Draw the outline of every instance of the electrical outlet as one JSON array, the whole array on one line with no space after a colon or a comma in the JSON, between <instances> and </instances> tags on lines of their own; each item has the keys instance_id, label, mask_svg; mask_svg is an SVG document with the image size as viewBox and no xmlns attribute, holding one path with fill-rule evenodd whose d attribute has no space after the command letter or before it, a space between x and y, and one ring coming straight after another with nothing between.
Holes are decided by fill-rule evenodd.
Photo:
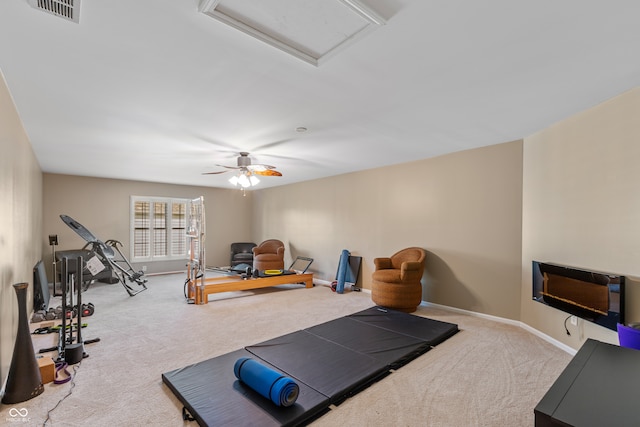
<instances>
[{"instance_id":1,"label":"electrical outlet","mask_svg":"<svg viewBox=\"0 0 640 427\"><path fill-rule=\"evenodd\" d=\"M573 326L576 326L578 322L577 317L575 316L571 316L571 317L570 321Z\"/></svg>"}]
</instances>

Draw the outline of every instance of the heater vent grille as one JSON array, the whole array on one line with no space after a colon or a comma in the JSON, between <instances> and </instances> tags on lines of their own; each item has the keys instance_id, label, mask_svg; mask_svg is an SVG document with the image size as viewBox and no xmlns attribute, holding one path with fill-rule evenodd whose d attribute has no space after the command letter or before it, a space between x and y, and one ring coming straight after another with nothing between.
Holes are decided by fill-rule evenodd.
<instances>
[{"instance_id":1,"label":"heater vent grille","mask_svg":"<svg viewBox=\"0 0 640 427\"><path fill-rule=\"evenodd\" d=\"M70 21L78 23L79 21L79 16L80 0L29 0L30 5L35 8L52 14Z\"/></svg>"}]
</instances>

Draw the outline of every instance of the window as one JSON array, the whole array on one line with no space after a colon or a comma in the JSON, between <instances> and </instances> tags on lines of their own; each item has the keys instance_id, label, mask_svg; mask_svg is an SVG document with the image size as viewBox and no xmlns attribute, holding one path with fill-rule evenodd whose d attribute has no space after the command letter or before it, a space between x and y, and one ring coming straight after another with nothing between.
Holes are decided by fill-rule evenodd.
<instances>
[{"instance_id":1,"label":"window","mask_svg":"<svg viewBox=\"0 0 640 427\"><path fill-rule=\"evenodd\" d=\"M187 207L188 199L180 199L131 196L131 210L130 223L131 233L132 261L153 261L183 259L187 258L186 226L187 220Z\"/></svg>"}]
</instances>

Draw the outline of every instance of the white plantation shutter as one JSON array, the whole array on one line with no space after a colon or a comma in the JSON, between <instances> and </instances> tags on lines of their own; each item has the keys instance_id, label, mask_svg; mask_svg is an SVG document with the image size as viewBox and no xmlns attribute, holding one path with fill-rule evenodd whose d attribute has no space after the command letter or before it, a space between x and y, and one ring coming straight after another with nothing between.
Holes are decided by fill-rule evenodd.
<instances>
[{"instance_id":1,"label":"white plantation shutter","mask_svg":"<svg viewBox=\"0 0 640 427\"><path fill-rule=\"evenodd\" d=\"M186 231L186 214L188 199L181 199L135 196L131 196L131 218L130 223L131 233L132 261L138 262L143 261L152 261L182 259L187 258Z\"/></svg>"}]
</instances>

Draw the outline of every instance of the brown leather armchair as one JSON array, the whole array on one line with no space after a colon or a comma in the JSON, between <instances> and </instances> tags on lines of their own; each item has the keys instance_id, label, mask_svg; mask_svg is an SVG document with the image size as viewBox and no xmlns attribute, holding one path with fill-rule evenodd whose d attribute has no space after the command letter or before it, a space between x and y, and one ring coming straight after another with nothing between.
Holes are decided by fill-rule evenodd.
<instances>
[{"instance_id":1,"label":"brown leather armchair","mask_svg":"<svg viewBox=\"0 0 640 427\"><path fill-rule=\"evenodd\" d=\"M372 275L372 289L371 294L373 302L377 305L405 312L414 312L422 300L422 288L421 279L423 275L426 253L423 248L411 247L399 251L389 258L374 258L375 270Z\"/></svg>"},{"instance_id":2,"label":"brown leather armchair","mask_svg":"<svg viewBox=\"0 0 640 427\"><path fill-rule=\"evenodd\" d=\"M253 262L253 269L262 271L271 269L280 270L284 270L284 255L285 249L282 241L275 239L270 239L264 241L252 249L254 257Z\"/></svg>"}]
</instances>

